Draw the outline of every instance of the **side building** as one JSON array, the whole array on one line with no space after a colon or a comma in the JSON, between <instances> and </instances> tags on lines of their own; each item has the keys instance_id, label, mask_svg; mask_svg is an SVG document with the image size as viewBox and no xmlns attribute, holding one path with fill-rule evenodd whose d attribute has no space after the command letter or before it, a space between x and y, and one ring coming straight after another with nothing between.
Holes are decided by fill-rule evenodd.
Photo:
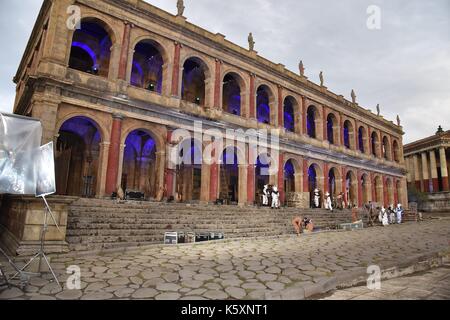
<instances>
[{"instance_id":1,"label":"side building","mask_svg":"<svg viewBox=\"0 0 450 320\"><path fill-rule=\"evenodd\" d=\"M421 209L427 211L450 211L450 194L448 172L450 153L450 131L444 131L440 126L435 135L405 145L405 159L408 172L407 176L408 188L411 194L415 195L418 193L425 193L426 197L421 205Z\"/></svg>"}]
</instances>

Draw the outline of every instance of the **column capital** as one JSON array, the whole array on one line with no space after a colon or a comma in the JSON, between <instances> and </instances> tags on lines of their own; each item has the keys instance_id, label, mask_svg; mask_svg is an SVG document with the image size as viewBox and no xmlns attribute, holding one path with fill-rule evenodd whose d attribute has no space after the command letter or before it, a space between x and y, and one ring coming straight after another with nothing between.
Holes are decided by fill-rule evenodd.
<instances>
[{"instance_id":1,"label":"column capital","mask_svg":"<svg viewBox=\"0 0 450 320\"><path fill-rule=\"evenodd\" d=\"M112 116L113 119L115 120L119 120L121 121L125 119L125 116L121 114L117 113L113 113Z\"/></svg>"}]
</instances>

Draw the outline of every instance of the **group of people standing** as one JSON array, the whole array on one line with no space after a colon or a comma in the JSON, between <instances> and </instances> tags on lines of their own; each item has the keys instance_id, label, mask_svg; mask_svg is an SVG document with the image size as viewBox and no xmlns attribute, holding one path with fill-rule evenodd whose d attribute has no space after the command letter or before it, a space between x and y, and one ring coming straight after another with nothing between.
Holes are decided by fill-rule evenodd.
<instances>
[{"instance_id":1,"label":"group of people standing","mask_svg":"<svg viewBox=\"0 0 450 320\"><path fill-rule=\"evenodd\" d=\"M342 193L339 194L336 199L332 197L332 195L328 192L325 193L324 204L324 208L328 210L332 211L335 209L344 209L346 206L344 194ZM311 207L314 208L321 208L321 202L322 197L320 192L319 189L315 189L312 194Z\"/></svg>"},{"instance_id":2,"label":"group of people standing","mask_svg":"<svg viewBox=\"0 0 450 320\"><path fill-rule=\"evenodd\" d=\"M391 224L401 224L402 222L402 218L404 211L404 210L401 204L398 204L396 208L395 209L393 204L391 204L387 209L382 206L379 212L379 216L378 217L379 221L383 226L387 226Z\"/></svg>"},{"instance_id":3,"label":"group of people standing","mask_svg":"<svg viewBox=\"0 0 450 320\"><path fill-rule=\"evenodd\" d=\"M280 209L281 205L280 198L280 193L277 186L268 185L264 185L263 191L262 194L262 205L268 207L270 206L273 209Z\"/></svg>"}]
</instances>

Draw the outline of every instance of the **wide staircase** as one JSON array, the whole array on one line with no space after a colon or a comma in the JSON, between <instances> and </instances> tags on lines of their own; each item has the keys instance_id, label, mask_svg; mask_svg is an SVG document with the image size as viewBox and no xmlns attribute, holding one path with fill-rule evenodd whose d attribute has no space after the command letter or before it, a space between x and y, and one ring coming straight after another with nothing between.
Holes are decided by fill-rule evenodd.
<instances>
[{"instance_id":1,"label":"wide staircase","mask_svg":"<svg viewBox=\"0 0 450 320\"><path fill-rule=\"evenodd\" d=\"M144 202L128 202L120 204L114 201L106 200L80 199L72 204L68 219L67 240L73 250L99 250L131 246L163 243L165 232L173 231L184 232L222 232L226 239L253 237L263 237L284 235L295 233L291 222L294 216L301 216L313 219L315 225L321 229L335 229L338 224L351 222L351 212L347 210L331 212L321 209L300 209L288 208L277 210L266 208L211 205Z\"/></svg>"}]
</instances>

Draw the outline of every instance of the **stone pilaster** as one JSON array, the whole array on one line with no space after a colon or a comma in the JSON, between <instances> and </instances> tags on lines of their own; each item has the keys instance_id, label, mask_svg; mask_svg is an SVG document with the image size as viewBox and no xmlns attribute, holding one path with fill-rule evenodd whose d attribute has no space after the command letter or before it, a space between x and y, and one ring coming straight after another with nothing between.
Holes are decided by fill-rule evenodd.
<instances>
[{"instance_id":1,"label":"stone pilaster","mask_svg":"<svg viewBox=\"0 0 450 320\"><path fill-rule=\"evenodd\" d=\"M431 191L435 192L438 192L439 190L439 185L437 167L436 158L435 154L435 150L432 150L429 152L430 156L430 163L431 175L431 179L433 190Z\"/></svg>"},{"instance_id":2,"label":"stone pilaster","mask_svg":"<svg viewBox=\"0 0 450 320\"><path fill-rule=\"evenodd\" d=\"M423 192L428 192L430 191L429 184L429 171L427 155L424 151L421 155L422 165L422 169L423 187Z\"/></svg>"},{"instance_id":3,"label":"stone pilaster","mask_svg":"<svg viewBox=\"0 0 450 320\"><path fill-rule=\"evenodd\" d=\"M111 139L108 158L108 164L106 178L106 186L105 191L107 195L110 195L117 190L117 178L119 165L121 132L123 117L119 115L113 115L113 122L111 130Z\"/></svg>"},{"instance_id":4,"label":"stone pilaster","mask_svg":"<svg viewBox=\"0 0 450 320\"><path fill-rule=\"evenodd\" d=\"M443 191L449 191L449 186L448 169L447 165L446 152L444 147L442 147L439 149L440 157L440 164L442 180L443 187Z\"/></svg>"}]
</instances>

